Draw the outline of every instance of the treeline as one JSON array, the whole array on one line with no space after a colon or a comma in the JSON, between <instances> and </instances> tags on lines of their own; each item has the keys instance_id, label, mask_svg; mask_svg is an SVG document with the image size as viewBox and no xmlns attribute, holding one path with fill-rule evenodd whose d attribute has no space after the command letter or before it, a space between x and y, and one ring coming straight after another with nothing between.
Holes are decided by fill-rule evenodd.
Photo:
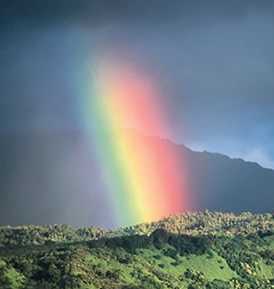
<instances>
[{"instance_id":1,"label":"treeline","mask_svg":"<svg viewBox=\"0 0 274 289\"><path fill-rule=\"evenodd\" d=\"M67 225L57 225L39 226L27 225L29 226L8 227L10 226L0 227L0 248L11 247L25 246L38 245L45 245L54 242L71 242L84 241L96 239L101 238L106 232L102 229L94 227L81 228L77 229Z\"/></svg>"},{"instance_id":2,"label":"treeline","mask_svg":"<svg viewBox=\"0 0 274 289\"><path fill-rule=\"evenodd\" d=\"M163 219L158 222L146 223L135 226L120 229L113 233L124 235L131 234L149 234L157 229L162 229L176 234L197 235L207 235L220 236L224 235L228 236L241 235L249 235L251 234L272 232L274 229L274 215L270 213L262 214L253 214L249 212L244 212L238 215L231 213L211 212L206 210L205 212L194 212L171 216Z\"/></svg>"},{"instance_id":3,"label":"treeline","mask_svg":"<svg viewBox=\"0 0 274 289\"><path fill-rule=\"evenodd\" d=\"M11 227L7 226L3 227L0 226L0 248L16 246L41 245L47 244L51 242L69 242L86 241L105 237L110 238L119 236L136 235L149 235L157 229L163 229L171 233L189 235L193 236L200 235L222 236L247 235L260 233L263 234L274 231L274 218L273 214L252 214L247 212L237 215L230 213L222 213L205 211L205 212L184 213L184 214L168 217L156 222L140 224L139 225L111 230L106 230L95 227L76 228L66 225L35 226L31 225L25 226Z\"/></svg>"}]
</instances>

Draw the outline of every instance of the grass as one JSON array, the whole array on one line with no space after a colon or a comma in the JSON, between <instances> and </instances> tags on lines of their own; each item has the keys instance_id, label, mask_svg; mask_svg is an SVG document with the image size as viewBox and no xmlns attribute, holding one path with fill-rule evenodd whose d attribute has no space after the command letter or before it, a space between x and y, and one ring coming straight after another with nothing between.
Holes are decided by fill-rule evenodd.
<instances>
[{"instance_id":1,"label":"grass","mask_svg":"<svg viewBox=\"0 0 274 289\"><path fill-rule=\"evenodd\" d=\"M182 288L186 287L188 282L184 277L184 273L189 269L203 273L206 279L210 281L217 279L225 281L228 281L232 278L238 277L236 273L230 269L225 259L221 257L213 251L209 254L198 255L178 256L175 259L164 254L171 247L167 245L162 248L158 249L153 246L143 249L139 249L128 264L121 263L117 258L112 257L116 255L125 255L129 254L125 250L121 249L115 252L108 250L94 252L86 256L86 261L91 268L96 268L97 272L101 272L102 276L108 272L117 272L117 274L121 283L134 284L140 282L140 278L151 279L151 283L157 283L162 285L166 284L166 280L173 280L173 284L176 284Z\"/></svg>"},{"instance_id":2,"label":"grass","mask_svg":"<svg viewBox=\"0 0 274 289\"><path fill-rule=\"evenodd\" d=\"M202 272L208 280L212 280L217 279L226 281L238 276L236 273L230 269L225 259L224 259L212 250L210 254L197 255L177 256L176 259L166 256L163 254L162 250L158 250L155 248L151 249L146 249L142 251L142 258L149 260L153 260L152 262L170 274L179 277L184 275L184 273L187 269L191 269L197 271ZM160 258L156 257L160 255Z\"/></svg>"}]
</instances>

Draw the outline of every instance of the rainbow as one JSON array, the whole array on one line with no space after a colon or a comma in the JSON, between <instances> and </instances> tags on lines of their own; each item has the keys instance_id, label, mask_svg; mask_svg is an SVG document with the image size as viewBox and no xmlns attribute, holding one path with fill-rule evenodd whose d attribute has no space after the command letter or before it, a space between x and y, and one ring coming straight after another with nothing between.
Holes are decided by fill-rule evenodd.
<instances>
[{"instance_id":1,"label":"rainbow","mask_svg":"<svg viewBox=\"0 0 274 289\"><path fill-rule=\"evenodd\" d=\"M98 63L90 78L90 87L85 103L85 117L90 137L96 150L97 159L100 165L103 178L114 212L117 225L130 225L143 222L154 221L166 216L184 211L188 207L186 195L187 189L181 158L168 141L161 141L157 138L146 136L150 134L168 135L167 117L163 111L166 105L150 79L144 72L132 64L119 62L109 59ZM136 129L142 133L136 133Z\"/></svg>"}]
</instances>

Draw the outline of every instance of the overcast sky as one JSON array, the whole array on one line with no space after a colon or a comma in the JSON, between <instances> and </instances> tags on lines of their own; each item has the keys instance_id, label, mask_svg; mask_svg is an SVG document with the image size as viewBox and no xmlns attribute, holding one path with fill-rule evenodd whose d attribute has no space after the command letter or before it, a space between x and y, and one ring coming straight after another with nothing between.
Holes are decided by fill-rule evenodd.
<instances>
[{"instance_id":1,"label":"overcast sky","mask_svg":"<svg viewBox=\"0 0 274 289\"><path fill-rule=\"evenodd\" d=\"M169 1L165 0L95 1L36 1L1 1L0 18L0 88L1 92L0 105L0 133L53 130L61 132L81 128L81 118L78 105L81 101L82 94L81 85L87 82L87 66L103 52L111 53L120 60L124 57L142 67L152 76L168 103L167 109L171 126L171 133L168 137L179 143L183 143L195 149L218 152L259 162L263 166L274 168L274 2L270 0L193 1L179 0Z\"/></svg>"}]
</instances>

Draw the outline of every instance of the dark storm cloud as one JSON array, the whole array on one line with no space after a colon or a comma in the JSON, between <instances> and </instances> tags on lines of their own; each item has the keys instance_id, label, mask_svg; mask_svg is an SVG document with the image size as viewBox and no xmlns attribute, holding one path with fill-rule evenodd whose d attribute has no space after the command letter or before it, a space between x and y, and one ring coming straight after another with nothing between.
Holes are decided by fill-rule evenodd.
<instances>
[{"instance_id":1,"label":"dark storm cloud","mask_svg":"<svg viewBox=\"0 0 274 289\"><path fill-rule=\"evenodd\" d=\"M126 48L134 61L139 62L159 78L160 88L170 101L170 119L175 132L173 138L190 143L205 143L208 138L214 143L218 143L218 139L242 139L243 133L255 143L262 138L268 143L272 144L270 137L273 132L274 87L274 2L270 0L195 1L175 0L171 2L166 0L112 1L39 1L35 0L23 1L1 1L0 17L1 25L1 37L0 52L1 66L0 71L2 91L5 96L1 100L1 128L44 126L71 127L75 122L75 115L73 106L75 95L71 82L76 77L74 71L88 59L87 53L96 55L96 49L118 51Z\"/></svg>"},{"instance_id":2,"label":"dark storm cloud","mask_svg":"<svg viewBox=\"0 0 274 289\"><path fill-rule=\"evenodd\" d=\"M40 115L51 110L46 119L56 119L62 123L72 119L70 105L73 94L69 81L75 77L72 72L80 61L84 62L84 54L95 46L100 49L118 50L126 46L137 63L140 60L147 63L148 68L152 67L152 73L158 74L162 88L170 100L171 114L171 122L181 130L181 123L186 124L185 133L199 142L201 138L237 134L241 135L249 127L262 122L272 130L274 99L273 92L274 52L274 2L270 0L195 1L175 0L171 2L166 0L112 1L64 1L39 1L35 0L23 1L1 1L0 17L1 30L0 58L2 63L0 71L2 90L6 96L2 101L1 108L6 107L1 115L3 119L7 113L13 116L3 125L8 126L21 121L21 113L30 125L34 115ZM59 102L63 104L62 95L67 96L67 108L62 113ZM36 96L43 93L45 101L42 105ZM24 102L21 107L16 106L19 100L19 91ZM71 71L70 77L64 74Z\"/></svg>"},{"instance_id":3,"label":"dark storm cloud","mask_svg":"<svg viewBox=\"0 0 274 289\"><path fill-rule=\"evenodd\" d=\"M252 0L245 0L241 1L233 0L229 1L211 0L207 1L199 0L194 1L184 0L175 0L171 2L166 0L141 0L137 1L119 0L115 1L109 0L105 1L99 0L78 0L40 1L34 0L24 1L16 0L14 1L1 1L1 22L6 23L15 22L19 20L32 23L45 23L55 21L59 22L70 21L77 21L89 23L98 23L116 21L134 22L135 21L150 23L176 19L176 18L184 16L187 20L196 15L202 21L206 20L210 21L212 17L220 19L226 17L240 17L246 14L251 9L258 11L267 10L271 12L274 6L273 1L269 0L260 1Z\"/></svg>"}]
</instances>

